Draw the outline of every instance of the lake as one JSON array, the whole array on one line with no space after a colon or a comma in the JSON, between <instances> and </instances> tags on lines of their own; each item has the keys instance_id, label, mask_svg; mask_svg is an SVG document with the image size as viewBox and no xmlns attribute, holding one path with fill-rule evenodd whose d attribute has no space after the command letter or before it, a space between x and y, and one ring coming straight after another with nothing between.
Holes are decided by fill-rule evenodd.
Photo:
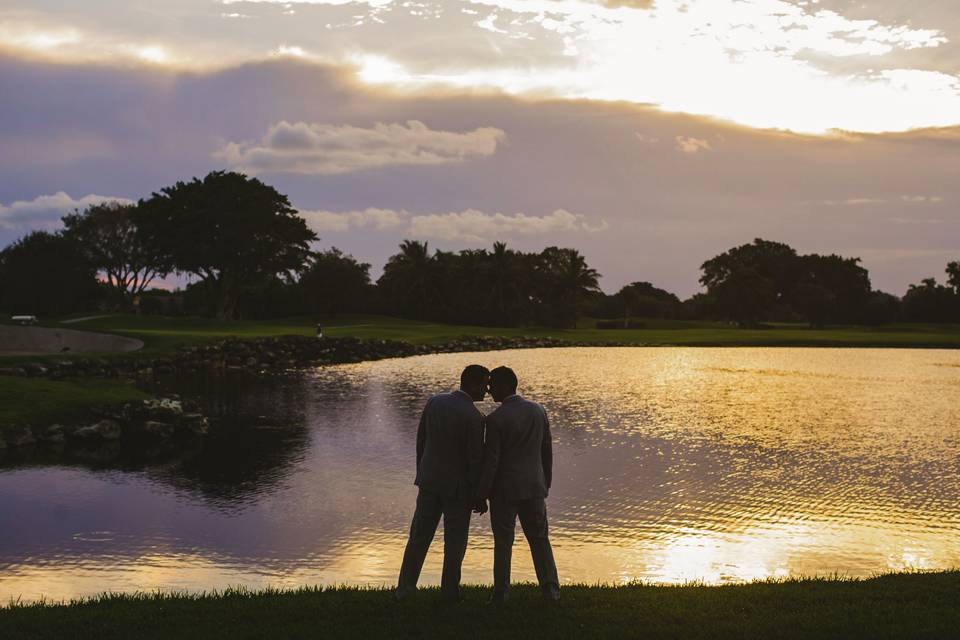
<instances>
[{"instance_id":1,"label":"lake","mask_svg":"<svg viewBox=\"0 0 960 640\"><path fill-rule=\"evenodd\" d=\"M0 466L0 600L74 597L110 591L336 584L393 585L414 505L414 449L418 415L428 395L453 387L464 364L511 365L520 377L522 394L546 405L553 426L555 470L548 511L561 582L728 582L774 577L835 574L863 576L894 570L960 567L960 350L672 348L566 348L437 355L328 367L290 378L180 381L176 384L203 393L206 410L222 415L227 427L198 448L160 461L128 460L119 469L17 462ZM491 583L492 543L487 517L474 516L464 571L465 582ZM514 580L535 579L523 537L518 535ZM439 532L422 574L425 583L438 583L442 546Z\"/></svg>"}]
</instances>

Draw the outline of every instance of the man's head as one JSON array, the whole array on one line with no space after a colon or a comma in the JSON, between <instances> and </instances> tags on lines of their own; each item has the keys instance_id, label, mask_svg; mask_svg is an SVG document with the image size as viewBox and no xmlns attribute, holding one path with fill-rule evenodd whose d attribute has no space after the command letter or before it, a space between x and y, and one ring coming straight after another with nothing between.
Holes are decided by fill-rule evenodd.
<instances>
[{"instance_id":1,"label":"man's head","mask_svg":"<svg viewBox=\"0 0 960 640\"><path fill-rule=\"evenodd\" d=\"M505 366L501 366L491 370L489 378L489 387L491 395L496 402L501 402L506 398L516 393L518 385L518 380L516 375L513 370Z\"/></svg>"},{"instance_id":2,"label":"man's head","mask_svg":"<svg viewBox=\"0 0 960 640\"><path fill-rule=\"evenodd\" d=\"M489 370L481 365L473 364L468 366L461 372L460 383L460 389L469 395L475 402L482 401L485 397L489 379Z\"/></svg>"}]
</instances>

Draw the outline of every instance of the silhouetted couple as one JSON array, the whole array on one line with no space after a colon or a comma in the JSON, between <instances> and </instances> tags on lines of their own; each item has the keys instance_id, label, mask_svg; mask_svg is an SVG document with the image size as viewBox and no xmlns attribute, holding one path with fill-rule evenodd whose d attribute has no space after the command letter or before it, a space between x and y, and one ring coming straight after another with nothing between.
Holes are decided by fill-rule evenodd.
<instances>
[{"instance_id":1,"label":"silhouetted couple","mask_svg":"<svg viewBox=\"0 0 960 640\"><path fill-rule=\"evenodd\" d=\"M553 602L559 599L559 579L549 539L545 499L552 480L552 445L549 423L543 406L517 395L518 377L506 366L489 371L480 365L470 365L462 371L459 390L430 397L419 422L416 447L418 496L395 595L396 600L404 600L416 587L425 558L442 515L444 524L444 555L441 588L444 601L458 602L461 568L467 545L471 512L485 514L488 500L494 543L494 583L493 602L502 602L509 594L512 552L517 518L527 539L543 597ZM501 405L486 418L473 404L484 399L487 392Z\"/></svg>"}]
</instances>

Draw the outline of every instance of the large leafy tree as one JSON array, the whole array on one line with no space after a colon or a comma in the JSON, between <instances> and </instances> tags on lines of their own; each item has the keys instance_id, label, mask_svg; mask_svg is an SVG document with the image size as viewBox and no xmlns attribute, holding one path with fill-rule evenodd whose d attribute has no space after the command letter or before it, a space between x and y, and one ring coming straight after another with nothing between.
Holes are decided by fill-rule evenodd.
<instances>
[{"instance_id":1,"label":"large leafy tree","mask_svg":"<svg viewBox=\"0 0 960 640\"><path fill-rule=\"evenodd\" d=\"M138 223L139 206L134 205L108 202L90 206L85 210L64 216L65 235L74 239L93 265L104 275L106 284L113 292L114 298L127 303L148 288L155 278L165 276L171 269L170 260L161 245L145 226Z\"/></svg>"},{"instance_id":2,"label":"large leafy tree","mask_svg":"<svg viewBox=\"0 0 960 640\"><path fill-rule=\"evenodd\" d=\"M624 325L627 326L630 316L640 316L658 318L672 318L678 315L681 304L676 295L665 290L657 287L648 282L634 282L621 288L613 297L617 309L624 319Z\"/></svg>"},{"instance_id":3,"label":"large leafy tree","mask_svg":"<svg viewBox=\"0 0 960 640\"><path fill-rule=\"evenodd\" d=\"M59 233L53 234L42 231L34 231L0 251L0 305L11 313L40 315L65 313L93 308L99 300L102 290L96 278L96 268L82 249L74 240Z\"/></svg>"},{"instance_id":4,"label":"large leafy tree","mask_svg":"<svg viewBox=\"0 0 960 640\"><path fill-rule=\"evenodd\" d=\"M179 182L156 193L138 205L144 209L143 224L158 238L176 271L195 275L202 280L216 300L216 316L222 319L235 318L239 299L246 289L266 276L276 276L291 279L304 268L310 253L310 244L317 236L291 206L289 200L272 187L240 173L218 171L187 182Z\"/></svg>"},{"instance_id":5,"label":"large leafy tree","mask_svg":"<svg viewBox=\"0 0 960 640\"><path fill-rule=\"evenodd\" d=\"M309 267L300 278L300 284L306 306L310 311L331 314L349 311L361 311L368 298L371 285L369 272L371 264L358 262L354 257L344 254L335 247L327 251L316 253L311 260Z\"/></svg>"},{"instance_id":6,"label":"large leafy tree","mask_svg":"<svg viewBox=\"0 0 960 640\"><path fill-rule=\"evenodd\" d=\"M753 309L763 315L768 313L779 303L785 303L787 296L801 277L802 267L797 259L796 251L791 247L783 243L769 241L757 238L751 243L733 248L703 263L701 267L702 273L700 282L712 296L724 288L720 286L739 272L746 274L750 272L767 281L774 296L762 296L761 299L769 303L769 309ZM726 291L740 291L740 286L726 287ZM754 277L751 275L741 275L740 280ZM728 305L719 301L722 307Z\"/></svg>"}]
</instances>

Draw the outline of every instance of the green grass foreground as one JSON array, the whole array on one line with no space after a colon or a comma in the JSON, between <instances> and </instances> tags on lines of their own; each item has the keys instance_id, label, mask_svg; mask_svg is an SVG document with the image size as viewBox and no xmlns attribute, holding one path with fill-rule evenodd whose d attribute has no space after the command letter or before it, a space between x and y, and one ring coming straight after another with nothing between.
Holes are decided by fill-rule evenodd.
<instances>
[{"instance_id":1,"label":"green grass foreground","mask_svg":"<svg viewBox=\"0 0 960 640\"><path fill-rule=\"evenodd\" d=\"M254 592L232 591L209 595L108 595L67 605L14 605L0 610L0 636L11 640L23 638L139 638L233 638L499 638L640 638L652 640L663 638L846 638L951 638L960 631L960 572L892 574L866 580L808 579L726 586L564 586L562 603L553 606L542 603L534 586L516 587L511 600L499 607L485 604L490 588L466 587L464 602L451 606L441 605L437 589L423 589L406 603L394 604L389 590L346 588Z\"/></svg>"},{"instance_id":2,"label":"green grass foreground","mask_svg":"<svg viewBox=\"0 0 960 640\"><path fill-rule=\"evenodd\" d=\"M449 341L462 336L532 336L601 344L613 342L641 345L712 346L831 346L960 348L960 325L934 325L902 324L877 327L846 326L812 330L803 325L777 325L767 329L747 330L716 322L639 319L647 325L641 329L595 329L595 319L582 318L577 329L555 329L539 327L500 328L429 323L378 315L346 315L330 317L298 317L265 321L222 321L205 318L125 315L119 314L62 325L55 320L43 323L47 326L112 333L142 339L146 347L139 353L145 356L157 356L184 346L215 341L228 337L249 338L289 335L314 335L318 323L325 327L325 334L333 337L352 336L364 339L383 339L402 340L417 344L434 344Z\"/></svg>"}]
</instances>

